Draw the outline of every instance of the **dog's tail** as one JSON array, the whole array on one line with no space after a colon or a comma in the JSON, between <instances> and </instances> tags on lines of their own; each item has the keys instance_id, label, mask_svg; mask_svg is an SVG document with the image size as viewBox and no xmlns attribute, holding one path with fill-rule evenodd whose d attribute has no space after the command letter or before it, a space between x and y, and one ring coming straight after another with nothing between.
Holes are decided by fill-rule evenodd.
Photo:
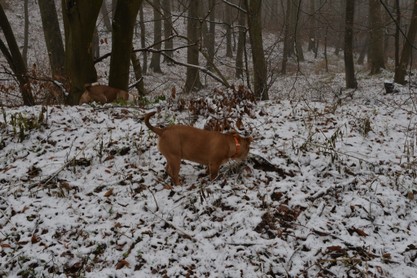
<instances>
[{"instance_id":1,"label":"dog's tail","mask_svg":"<svg viewBox=\"0 0 417 278\"><path fill-rule=\"evenodd\" d=\"M158 128L150 124L149 120L152 116L156 114L156 112L154 111L145 115L144 120L145 124L148 128L159 136L161 136L163 133L164 129Z\"/></svg>"}]
</instances>

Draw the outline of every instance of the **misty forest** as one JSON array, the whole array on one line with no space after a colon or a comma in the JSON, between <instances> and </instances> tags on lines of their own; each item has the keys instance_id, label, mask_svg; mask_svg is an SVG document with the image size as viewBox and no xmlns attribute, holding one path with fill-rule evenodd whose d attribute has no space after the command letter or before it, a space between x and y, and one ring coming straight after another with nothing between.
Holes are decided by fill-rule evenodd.
<instances>
[{"instance_id":1,"label":"misty forest","mask_svg":"<svg viewBox=\"0 0 417 278\"><path fill-rule=\"evenodd\" d=\"M417 0L49 0L0 0L0 277L417 277L417 49ZM158 128L174 125L185 125L233 136L236 155L227 156L216 177L210 177L212 164L203 165L182 159L178 182L172 179L173 166L158 140L161 134L155 134L144 121L145 114L156 111L150 122ZM213 155L212 140L202 140L196 136L191 144L171 143L170 148L193 148L202 154ZM241 148L238 138L250 142L249 155L242 161L235 159Z\"/></svg>"}]
</instances>

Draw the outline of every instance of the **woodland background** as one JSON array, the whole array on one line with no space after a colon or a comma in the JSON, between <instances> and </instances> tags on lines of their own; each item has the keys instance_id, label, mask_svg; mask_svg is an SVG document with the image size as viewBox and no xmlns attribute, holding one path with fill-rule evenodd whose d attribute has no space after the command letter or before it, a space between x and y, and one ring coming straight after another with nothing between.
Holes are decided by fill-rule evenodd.
<instances>
[{"instance_id":1,"label":"woodland background","mask_svg":"<svg viewBox=\"0 0 417 278\"><path fill-rule=\"evenodd\" d=\"M415 65L416 56L412 54L417 25L417 5L414 1L400 0L385 1L381 0L358 1L328 0L301 1L297 0L263 1L105 1L100 0L81 2L70 0L57 1L47 0L32 2L24 0L23 10L16 14L6 14L12 2L3 0L1 4L1 50L3 54L2 92L12 91L17 82L21 95L21 102L27 105L40 103L52 95L55 101L76 105L85 85L101 79L108 85L126 90L130 85L140 99L147 95L146 75L150 73L162 73L161 63L187 69L179 88L187 94L202 88L201 73L219 85L227 87L239 80L254 92L258 99L268 99L268 89L283 76L308 71L301 66L306 52L313 52L316 60L321 61L321 72L332 72L329 52L344 59L343 67L338 66L336 71L345 71L346 88L356 88L355 65L367 64L370 74L378 74L383 68L395 72L394 81L400 84L405 84L407 72ZM34 16L42 18L42 30L38 31L44 34L45 47L36 50L36 59L28 55L34 30L30 28ZM19 24L11 29L7 18L19 17ZM144 18L144 7L150 7L153 14L148 19ZM186 57L179 57L174 54L186 48ZM38 94L43 87L48 87L48 93ZM97 68L105 68L105 73L97 72ZM30 2L34 8L28 9Z\"/></svg>"}]
</instances>

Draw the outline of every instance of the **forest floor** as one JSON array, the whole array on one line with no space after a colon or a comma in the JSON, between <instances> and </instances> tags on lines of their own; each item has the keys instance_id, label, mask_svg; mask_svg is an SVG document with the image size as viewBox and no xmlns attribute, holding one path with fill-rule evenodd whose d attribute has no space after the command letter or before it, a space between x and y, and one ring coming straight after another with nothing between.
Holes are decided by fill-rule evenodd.
<instances>
[{"instance_id":1,"label":"forest floor","mask_svg":"<svg viewBox=\"0 0 417 278\"><path fill-rule=\"evenodd\" d=\"M318 90L308 81L309 92L292 86L299 98L282 98L285 81L278 83L283 88L273 88L271 101L255 102L247 91L241 88L204 92L205 98L187 100L168 92L160 101L149 105L147 111L156 109L160 112L151 120L155 124L185 123L200 127L224 124L223 119L231 120L248 130L254 138L249 159L243 164L231 162L224 166L217 181L209 181L200 165L184 162L181 167L182 186L172 186L164 171L165 161L157 149L155 135L147 130L141 119L145 112L142 108L116 105L67 107L63 106L48 106L1 108L0 125L0 276L47 277L67 276L102 277L294 277L417 277L417 209L415 195L417 191L417 169L416 150L417 132L416 87L399 88L396 94L384 95L383 83L385 76L371 78L362 77L360 89L353 91L323 90ZM341 86L342 77L335 74L334 84Z\"/></svg>"}]
</instances>

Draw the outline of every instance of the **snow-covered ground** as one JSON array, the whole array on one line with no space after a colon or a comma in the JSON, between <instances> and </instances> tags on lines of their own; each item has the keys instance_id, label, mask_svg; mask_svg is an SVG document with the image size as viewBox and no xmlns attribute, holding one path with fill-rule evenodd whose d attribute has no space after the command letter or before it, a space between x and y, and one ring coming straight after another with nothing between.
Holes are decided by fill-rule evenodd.
<instances>
[{"instance_id":1,"label":"snow-covered ground","mask_svg":"<svg viewBox=\"0 0 417 278\"><path fill-rule=\"evenodd\" d=\"M280 100L257 102L243 118L245 126L251 127L254 140L249 161L243 165L227 164L216 181L210 182L200 166L186 162L180 167L184 185L172 187L164 172L164 160L156 148L156 136L147 130L140 118L146 111L136 108L107 106L103 107L67 107L63 106L4 108L1 116L0 201L0 274L7 276L21 275L25 277L79 275L89 277L113 276L220 277L334 276L415 277L417 250L416 168L415 151L417 135L414 91L404 87L397 95L381 95L382 80L374 79L372 89L365 87L348 96L342 95L339 101L315 102ZM161 109L153 123L189 123L189 112L172 111L172 104L169 99L154 105ZM194 125L202 127L211 117L199 116ZM244 110L238 105L233 111Z\"/></svg>"}]
</instances>

